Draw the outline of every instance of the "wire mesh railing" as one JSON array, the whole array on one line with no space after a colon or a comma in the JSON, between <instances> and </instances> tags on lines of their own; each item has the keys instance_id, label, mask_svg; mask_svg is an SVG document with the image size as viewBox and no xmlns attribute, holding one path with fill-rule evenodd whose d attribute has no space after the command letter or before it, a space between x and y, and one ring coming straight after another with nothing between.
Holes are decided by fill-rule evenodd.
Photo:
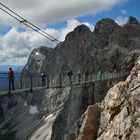
<instances>
[{"instance_id":1,"label":"wire mesh railing","mask_svg":"<svg viewBox=\"0 0 140 140\"><path fill-rule=\"evenodd\" d=\"M27 89L27 88L31 90L31 91L36 87L48 87L46 88L55 87L60 87L69 85L80 84L86 83L99 81L102 80L111 79L121 77L128 75L128 72L113 73L109 72L103 72L105 73L97 74L74 74L70 76L69 76L66 74L59 74L55 76L46 74L45 74L44 78L40 73L36 73L28 74L15 73L14 80L14 90L19 89ZM8 73L0 73L0 91L10 91L11 93L12 88L12 84L7 74Z\"/></svg>"}]
</instances>

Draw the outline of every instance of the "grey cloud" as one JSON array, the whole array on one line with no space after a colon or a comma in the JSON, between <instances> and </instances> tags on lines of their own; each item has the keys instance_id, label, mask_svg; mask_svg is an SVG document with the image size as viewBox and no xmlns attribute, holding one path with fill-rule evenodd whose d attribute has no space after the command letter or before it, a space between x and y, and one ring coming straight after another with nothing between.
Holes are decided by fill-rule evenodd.
<instances>
[{"instance_id":1,"label":"grey cloud","mask_svg":"<svg viewBox=\"0 0 140 140\"><path fill-rule=\"evenodd\" d=\"M33 22L40 23L48 23L60 20L65 19L72 17L79 16L86 14L95 14L98 12L112 8L114 5L125 2L127 0L72 0L68 1L64 0L11 0L1 0L1 2L2 2L24 17ZM1 15L0 19L4 21L10 20L9 19L9 17Z\"/></svg>"}]
</instances>

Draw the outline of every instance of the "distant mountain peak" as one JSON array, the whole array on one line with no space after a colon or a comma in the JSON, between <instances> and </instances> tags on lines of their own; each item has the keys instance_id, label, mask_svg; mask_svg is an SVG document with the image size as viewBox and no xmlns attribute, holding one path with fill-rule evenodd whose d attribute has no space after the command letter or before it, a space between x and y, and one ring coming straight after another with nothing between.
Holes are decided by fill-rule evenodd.
<instances>
[{"instance_id":1,"label":"distant mountain peak","mask_svg":"<svg viewBox=\"0 0 140 140\"><path fill-rule=\"evenodd\" d=\"M109 33L113 31L112 30L116 29L115 28L119 26L113 19L107 18L103 18L105 19L102 19L96 23L95 27L94 32L97 34L101 32L103 31L101 30L105 30L109 32Z\"/></svg>"},{"instance_id":2,"label":"distant mountain peak","mask_svg":"<svg viewBox=\"0 0 140 140\"><path fill-rule=\"evenodd\" d=\"M139 24L139 22L135 17L131 16L129 16L127 22L127 24Z\"/></svg>"}]
</instances>

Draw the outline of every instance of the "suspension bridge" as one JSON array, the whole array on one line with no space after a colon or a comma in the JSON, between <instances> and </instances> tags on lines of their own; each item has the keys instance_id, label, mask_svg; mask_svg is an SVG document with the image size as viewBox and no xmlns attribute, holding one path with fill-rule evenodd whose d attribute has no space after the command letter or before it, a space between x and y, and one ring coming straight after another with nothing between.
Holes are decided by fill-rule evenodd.
<instances>
[{"instance_id":1,"label":"suspension bridge","mask_svg":"<svg viewBox=\"0 0 140 140\"><path fill-rule=\"evenodd\" d=\"M45 80L42 79L41 74L42 73L26 74L16 73L15 76L14 80L15 88L13 92L9 86L11 86L9 83L8 74L6 77L6 73L0 73L0 75L5 74L5 76L0 76L0 95L10 92L11 93L16 93L24 91L29 91L31 92L36 89L49 88L63 88L68 86L77 85L81 85L90 83L94 83L100 81L112 79L122 78L128 75L128 72L118 72L120 73L112 72L105 72L101 74L87 74L89 75L83 74L74 74L71 76L66 75L68 74L60 74L54 77L55 76L48 75L46 74Z\"/></svg>"}]
</instances>

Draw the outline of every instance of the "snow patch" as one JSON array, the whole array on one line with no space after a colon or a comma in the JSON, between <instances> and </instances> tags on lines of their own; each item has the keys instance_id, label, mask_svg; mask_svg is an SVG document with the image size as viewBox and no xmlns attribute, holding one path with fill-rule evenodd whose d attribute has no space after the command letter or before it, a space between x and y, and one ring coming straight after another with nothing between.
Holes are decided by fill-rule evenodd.
<instances>
[{"instance_id":1,"label":"snow patch","mask_svg":"<svg viewBox=\"0 0 140 140\"><path fill-rule=\"evenodd\" d=\"M38 113L38 109L37 106L31 106L31 108L29 110L30 114L34 114Z\"/></svg>"}]
</instances>

